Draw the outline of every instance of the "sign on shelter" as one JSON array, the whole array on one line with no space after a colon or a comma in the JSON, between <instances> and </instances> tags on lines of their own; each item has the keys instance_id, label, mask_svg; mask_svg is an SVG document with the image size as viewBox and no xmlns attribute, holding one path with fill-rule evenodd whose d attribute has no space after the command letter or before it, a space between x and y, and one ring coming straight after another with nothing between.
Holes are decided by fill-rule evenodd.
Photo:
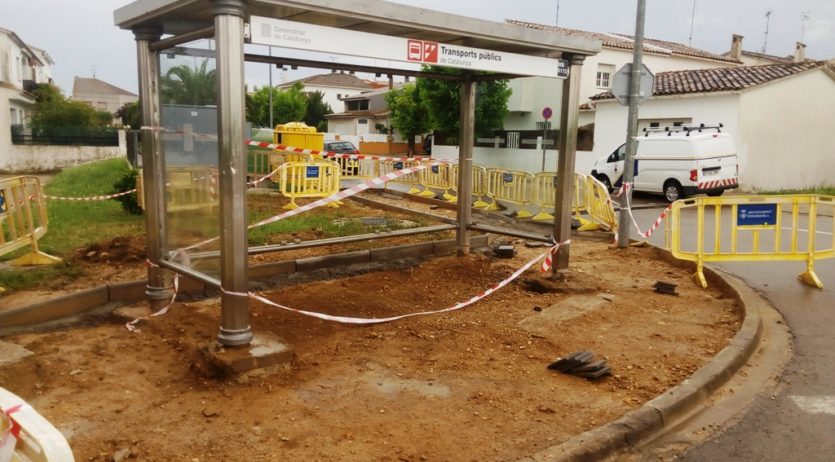
<instances>
[{"instance_id":1,"label":"sign on shelter","mask_svg":"<svg viewBox=\"0 0 835 462\"><path fill-rule=\"evenodd\" d=\"M435 65L463 69L555 78L567 78L569 65L563 60L469 47L348 30L257 16L251 16L250 23L250 43L279 47L420 64Z\"/></svg>"}]
</instances>

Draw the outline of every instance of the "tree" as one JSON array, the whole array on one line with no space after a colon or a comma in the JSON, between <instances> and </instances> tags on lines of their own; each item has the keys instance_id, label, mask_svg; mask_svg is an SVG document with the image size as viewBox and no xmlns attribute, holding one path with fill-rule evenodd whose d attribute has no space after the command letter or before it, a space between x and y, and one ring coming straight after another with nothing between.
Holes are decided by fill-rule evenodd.
<instances>
[{"instance_id":1,"label":"tree","mask_svg":"<svg viewBox=\"0 0 835 462\"><path fill-rule=\"evenodd\" d=\"M421 96L418 85L412 84L406 84L400 88L390 90L386 95L386 102L391 112L391 121L393 126L408 142L408 155L412 156L415 152L415 136L425 133L430 129L429 116L426 103Z\"/></svg>"},{"instance_id":2,"label":"tree","mask_svg":"<svg viewBox=\"0 0 835 462\"><path fill-rule=\"evenodd\" d=\"M186 65L175 66L168 70L161 80L161 97L163 104L182 104L206 106L216 104L216 70L207 68L209 61L205 59L199 67L193 67Z\"/></svg>"},{"instance_id":3,"label":"tree","mask_svg":"<svg viewBox=\"0 0 835 462\"><path fill-rule=\"evenodd\" d=\"M308 126L316 127L321 132L326 131L326 121L324 117L325 115L334 113L331 107L327 102L324 101L324 93L319 90L305 94L307 101L307 110L303 120Z\"/></svg>"},{"instance_id":4,"label":"tree","mask_svg":"<svg viewBox=\"0 0 835 462\"><path fill-rule=\"evenodd\" d=\"M43 135L57 134L61 135L82 134L108 125L112 120L112 115L107 114L107 121L93 109L88 103L66 100L58 88L48 84L40 84L33 92L36 99L34 114L31 119L31 124L34 134Z\"/></svg>"},{"instance_id":5,"label":"tree","mask_svg":"<svg viewBox=\"0 0 835 462\"><path fill-rule=\"evenodd\" d=\"M137 130L141 128L142 123L141 118L141 108L138 102L133 102L131 103L127 103L118 109L114 116L114 117L119 118L124 126Z\"/></svg>"},{"instance_id":6,"label":"tree","mask_svg":"<svg viewBox=\"0 0 835 462\"><path fill-rule=\"evenodd\" d=\"M250 121L256 126L267 126L269 123L269 95L271 90L273 94L273 120L275 125L291 122L303 120L307 111L307 99L303 93L301 83L298 82L290 88L282 91L275 88L265 87L256 90L252 97L252 101L254 108Z\"/></svg>"},{"instance_id":7,"label":"tree","mask_svg":"<svg viewBox=\"0 0 835 462\"><path fill-rule=\"evenodd\" d=\"M428 110L431 125L434 129L447 135L447 139L457 139L460 131L460 83L453 81L419 78L416 83L421 96ZM477 82L476 87L475 122L475 135L483 137L492 135L492 131L502 128L504 119L507 114L507 103L512 92L506 80ZM431 66L423 69L434 73L461 74L461 70Z\"/></svg>"}]
</instances>

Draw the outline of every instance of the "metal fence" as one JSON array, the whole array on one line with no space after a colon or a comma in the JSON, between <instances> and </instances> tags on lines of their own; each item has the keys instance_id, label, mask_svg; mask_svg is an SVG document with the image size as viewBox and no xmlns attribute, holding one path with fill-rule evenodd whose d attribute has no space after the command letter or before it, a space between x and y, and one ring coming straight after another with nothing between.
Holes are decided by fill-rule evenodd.
<instances>
[{"instance_id":1,"label":"metal fence","mask_svg":"<svg viewBox=\"0 0 835 462\"><path fill-rule=\"evenodd\" d=\"M40 129L38 130L26 128L19 126L12 126L11 133L12 143L18 145L40 145L63 146L119 146L118 130L109 128L98 130L83 130L72 127L59 127L48 129Z\"/></svg>"}]
</instances>

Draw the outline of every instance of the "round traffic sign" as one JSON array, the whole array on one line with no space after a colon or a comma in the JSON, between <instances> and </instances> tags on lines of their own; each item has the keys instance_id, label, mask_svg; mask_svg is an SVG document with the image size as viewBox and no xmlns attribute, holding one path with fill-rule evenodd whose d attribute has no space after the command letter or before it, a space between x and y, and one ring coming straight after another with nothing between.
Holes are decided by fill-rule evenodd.
<instances>
[{"instance_id":1,"label":"round traffic sign","mask_svg":"<svg viewBox=\"0 0 835 462\"><path fill-rule=\"evenodd\" d=\"M552 109L549 107L544 107L544 108L542 111L542 115L545 120L547 120L551 118L553 114Z\"/></svg>"}]
</instances>

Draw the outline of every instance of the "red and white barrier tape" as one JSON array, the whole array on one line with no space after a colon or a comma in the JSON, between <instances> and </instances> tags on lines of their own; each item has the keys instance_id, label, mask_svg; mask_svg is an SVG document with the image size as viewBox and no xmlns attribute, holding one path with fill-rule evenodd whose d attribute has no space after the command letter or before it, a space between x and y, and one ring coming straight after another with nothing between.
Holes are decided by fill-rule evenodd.
<instances>
[{"instance_id":1,"label":"red and white barrier tape","mask_svg":"<svg viewBox=\"0 0 835 462\"><path fill-rule=\"evenodd\" d=\"M562 243L555 243L548 253L540 268L540 272L547 272L552 269L552 264L553 258L556 254L561 244L562 245L570 245L571 240L567 240Z\"/></svg>"},{"instance_id":2,"label":"red and white barrier tape","mask_svg":"<svg viewBox=\"0 0 835 462\"><path fill-rule=\"evenodd\" d=\"M170 308L173 304L177 296L179 289L179 273L174 272L174 277L173 284L174 292L171 298L166 305L157 311L147 316L137 318L125 324L128 331L136 333L141 333L140 329L136 327L136 324L143 320L149 319L153 317L161 316L167 313ZM148 259L146 259L146 264L151 267L155 267L159 268L159 266Z\"/></svg>"},{"instance_id":3,"label":"red and white barrier tape","mask_svg":"<svg viewBox=\"0 0 835 462\"><path fill-rule=\"evenodd\" d=\"M376 178L363 181L349 188L340 191L332 195L301 206L299 208L287 211L267 219L249 225L247 229L252 229L282 220L305 212L332 202L341 200L354 195L371 188L379 186L384 186L387 182L439 164L448 163L447 161L436 161L431 163L410 167L386 174ZM179 250L186 251L195 249L207 244L217 241L220 237L215 237L197 243Z\"/></svg>"},{"instance_id":4,"label":"red and white barrier tape","mask_svg":"<svg viewBox=\"0 0 835 462\"><path fill-rule=\"evenodd\" d=\"M549 269L551 256L555 254L560 244L555 244L549 251L538 256L529 261L509 276L492 287L469 299L447 308L435 310L418 312L383 318L365 318L341 316L291 308L280 304L252 292L232 292L221 289L224 293L253 299L270 306L295 313L327 321L356 325L365 325L385 323L413 317L424 316L456 311L471 305L491 295L507 285L533 266L540 260L545 258ZM544 263L541 270L547 271ZM566 241L562 244L567 244L571 241Z\"/></svg>"},{"instance_id":5,"label":"red and white barrier tape","mask_svg":"<svg viewBox=\"0 0 835 462\"><path fill-rule=\"evenodd\" d=\"M338 153L330 151L322 151L275 144L264 142L259 142L250 140L246 142L249 146L253 146L270 149L301 154L320 155L326 157L347 159L354 160L377 160L401 162L415 160L415 158L371 155ZM428 159L424 158L424 160L434 160L430 158Z\"/></svg>"},{"instance_id":6,"label":"red and white barrier tape","mask_svg":"<svg viewBox=\"0 0 835 462\"><path fill-rule=\"evenodd\" d=\"M650 227L647 231L641 230L634 216L632 211L630 198L631 194L626 194L626 200L627 210L634 226L639 235L645 239L649 239L649 238L657 228L658 229L672 207L672 204L668 205ZM629 187L628 185L624 190L628 191Z\"/></svg>"},{"instance_id":7,"label":"red and white barrier tape","mask_svg":"<svg viewBox=\"0 0 835 462\"><path fill-rule=\"evenodd\" d=\"M68 197L45 195L43 196L47 199L57 200L74 201L97 201L106 200L118 197L127 195L136 192L136 189L131 189L131 190L113 194L109 195L96 196L74 197Z\"/></svg>"},{"instance_id":8,"label":"red and white barrier tape","mask_svg":"<svg viewBox=\"0 0 835 462\"><path fill-rule=\"evenodd\" d=\"M8 429L0 435L0 462L10 462L14 459L14 454L17 441L20 438L21 426L11 415L24 409L29 406L28 405L21 403L4 410L0 408L0 413L4 415L10 422L10 428Z\"/></svg>"}]
</instances>

